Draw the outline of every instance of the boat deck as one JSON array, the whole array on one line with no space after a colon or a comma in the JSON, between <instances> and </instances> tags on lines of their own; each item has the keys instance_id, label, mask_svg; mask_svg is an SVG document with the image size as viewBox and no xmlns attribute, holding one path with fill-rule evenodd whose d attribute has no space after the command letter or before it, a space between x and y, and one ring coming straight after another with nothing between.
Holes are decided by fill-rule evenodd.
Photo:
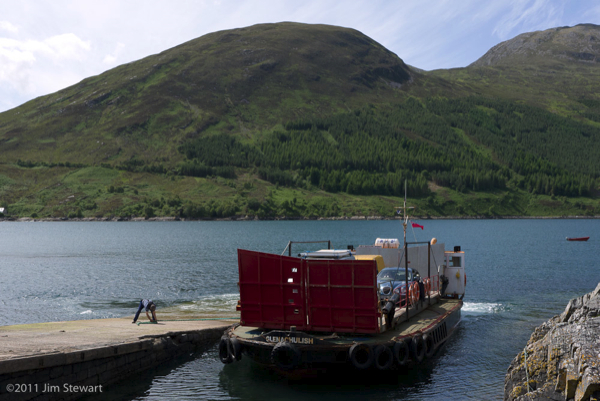
<instances>
[{"instance_id":1,"label":"boat deck","mask_svg":"<svg viewBox=\"0 0 600 401\"><path fill-rule=\"evenodd\" d=\"M453 312L456 308L460 308L462 301L455 299L435 299L435 304L432 296L432 304L426 307L426 303L419 309L409 307L408 320L406 310L404 308L397 310L394 320L396 322L394 329L385 331L379 334L339 333L335 336L330 333L317 333L311 332L310 335L320 340L325 340L330 344L349 345L357 341L368 343L377 343L386 342L412 335L416 332L425 331L442 321L444 317ZM271 331L270 329L264 329L255 327L243 326L239 326L234 330L234 334L242 339L251 340L256 337Z\"/></svg>"},{"instance_id":2,"label":"boat deck","mask_svg":"<svg viewBox=\"0 0 600 401\"><path fill-rule=\"evenodd\" d=\"M390 340L411 335L419 331L423 332L435 325L444 317L462 304L462 301L455 299L441 299L436 303L419 311L410 312L410 318L406 321L406 310L396 312L395 322L397 322L395 328L378 335L378 342L383 339Z\"/></svg>"}]
</instances>

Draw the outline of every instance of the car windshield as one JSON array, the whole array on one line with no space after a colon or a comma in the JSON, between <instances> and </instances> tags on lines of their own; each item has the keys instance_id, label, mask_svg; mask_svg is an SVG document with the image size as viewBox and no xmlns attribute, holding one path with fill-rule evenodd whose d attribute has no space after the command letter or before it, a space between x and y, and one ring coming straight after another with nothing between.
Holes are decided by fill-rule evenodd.
<instances>
[{"instance_id":1,"label":"car windshield","mask_svg":"<svg viewBox=\"0 0 600 401\"><path fill-rule=\"evenodd\" d=\"M405 269L401 268L393 268L391 269L385 269L381 271L378 275L378 281L406 281ZM413 275L409 272L409 278Z\"/></svg>"}]
</instances>

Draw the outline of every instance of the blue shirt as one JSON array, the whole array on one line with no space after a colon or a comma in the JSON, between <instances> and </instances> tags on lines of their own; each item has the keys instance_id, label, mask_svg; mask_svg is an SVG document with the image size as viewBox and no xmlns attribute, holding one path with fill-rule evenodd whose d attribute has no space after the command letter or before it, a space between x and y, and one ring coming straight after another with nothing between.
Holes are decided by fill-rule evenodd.
<instances>
[{"instance_id":1,"label":"blue shirt","mask_svg":"<svg viewBox=\"0 0 600 401\"><path fill-rule=\"evenodd\" d=\"M151 309L149 308L153 303L153 301L149 299L142 299L140 302L139 306L133 321L135 323L137 320L141 311L145 308L146 312L147 312Z\"/></svg>"}]
</instances>

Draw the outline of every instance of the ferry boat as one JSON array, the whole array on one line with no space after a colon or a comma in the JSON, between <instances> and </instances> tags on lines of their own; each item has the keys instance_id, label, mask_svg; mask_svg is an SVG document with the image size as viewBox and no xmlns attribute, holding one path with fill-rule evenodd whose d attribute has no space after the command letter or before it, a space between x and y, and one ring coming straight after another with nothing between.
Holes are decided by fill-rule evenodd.
<instances>
[{"instance_id":1,"label":"ferry boat","mask_svg":"<svg viewBox=\"0 0 600 401\"><path fill-rule=\"evenodd\" d=\"M456 329L460 321L466 282L464 253L458 245L450 252L434 238L429 242L406 242L406 228L408 224L405 200L403 224L404 232L404 246L400 247L397 239L377 239L374 245L331 249L331 241L326 249L292 255L292 247L295 242L289 242L282 255L238 249L238 259L240 298L237 308L241 313L240 322L226 330L219 344L219 358L225 365L237 361L244 356L283 372L293 372L334 367L361 370L392 370L414 365L434 356ZM378 279L378 272L395 268L404 281Z\"/></svg>"}]
</instances>

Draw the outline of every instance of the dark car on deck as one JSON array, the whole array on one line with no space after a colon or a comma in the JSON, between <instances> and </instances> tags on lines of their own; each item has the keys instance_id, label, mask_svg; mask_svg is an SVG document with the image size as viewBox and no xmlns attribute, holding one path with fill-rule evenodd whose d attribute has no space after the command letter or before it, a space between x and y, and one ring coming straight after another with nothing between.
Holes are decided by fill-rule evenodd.
<instances>
[{"instance_id":1,"label":"dark car on deck","mask_svg":"<svg viewBox=\"0 0 600 401\"><path fill-rule=\"evenodd\" d=\"M406 289L406 272L404 267L389 267L381 270L377 275L377 279L379 298L382 301L392 296L394 291L395 290L400 293L400 305L404 305L406 297L405 293ZM408 267L408 282L420 282L420 277L419 272Z\"/></svg>"}]
</instances>

